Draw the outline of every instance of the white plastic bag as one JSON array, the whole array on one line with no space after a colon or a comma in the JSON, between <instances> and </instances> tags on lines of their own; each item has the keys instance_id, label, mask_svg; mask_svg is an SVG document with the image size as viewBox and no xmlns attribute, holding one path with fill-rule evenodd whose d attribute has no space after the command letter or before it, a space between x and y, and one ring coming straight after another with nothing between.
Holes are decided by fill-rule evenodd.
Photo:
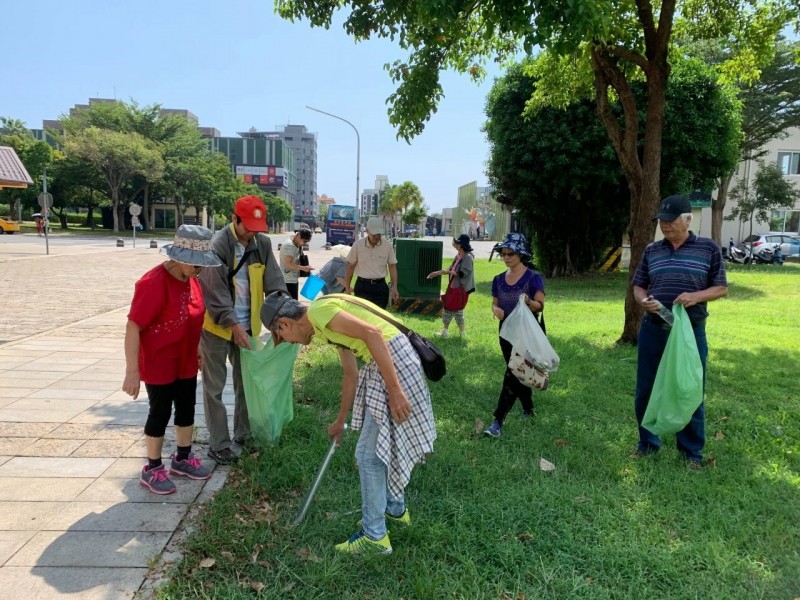
<instances>
[{"instance_id":1,"label":"white plastic bag","mask_svg":"<svg viewBox=\"0 0 800 600\"><path fill-rule=\"evenodd\" d=\"M546 389L549 379L548 374L557 370L560 360L532 313L525 303L524 297L520 296L519 302L513 311L506 318L500 330L500 336L512 344L512 354L508 365L514 375L526 386L538 389Z\"/></svg>"}]
</instances>

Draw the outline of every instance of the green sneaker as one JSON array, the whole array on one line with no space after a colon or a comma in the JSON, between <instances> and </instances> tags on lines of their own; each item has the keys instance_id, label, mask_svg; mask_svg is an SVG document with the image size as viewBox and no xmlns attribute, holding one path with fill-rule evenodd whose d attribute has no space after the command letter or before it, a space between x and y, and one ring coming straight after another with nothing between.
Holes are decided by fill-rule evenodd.
<instances>
[{"instance_id":1,"label":"green sneaker","mask_svg":"<svg viewBox=\"0 0 800 600\"><path fill-rule=\"evenodd\" d=\"M387 512L385 513L385 517L387 521L400 524L406 526L411 526L411 519L410 514L408 509L406 508L400 516L396 516L392 515Z\"/></svg>"},{"instance_id":2,"label":"green sneaker","mask_svg":"<svg viewBox=\"0 0 800 600\"><path fill-rule=\"evenodd\" d=\"M354 554L392 554L392 549L389 538L388 533L382 538L376 541L367 537L363 530L359 530L348 541L335 545L334 549L339 552Z\"/></svg>"},{"instance_id":3,"label":"green sneaker","mask_svg":"<svg viewBox=\"0 0 800 600\"><path fill-rule=\"evenodd\" d=\"M406 526L411 526L411 519L410 514L407 508L406 508L401 516L394 516L387 512L384 513L385 519L389 522L395 523ZM363 528L363 521L359 520L358 524L359 528Z\"/></svg>"}]
</instances>

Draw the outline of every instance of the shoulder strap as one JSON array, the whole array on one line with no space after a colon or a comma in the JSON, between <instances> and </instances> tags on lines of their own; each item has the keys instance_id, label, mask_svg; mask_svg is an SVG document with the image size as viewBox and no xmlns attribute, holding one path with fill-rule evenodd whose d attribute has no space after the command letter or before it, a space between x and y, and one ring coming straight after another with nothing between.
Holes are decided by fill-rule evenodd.
<instances>
[{"instance_id":1,"label":"shoulder strap","mask_svg":"<svg viewBox=\"0 0 800 600\"><path fill-rule=\"evenodd\" d=\"M357 305L382 318L394 326L404 334L408 336L410 329L401 323L390 317L379 312L372 307L371 307L369 302L366 302L356 297L344 294L328 294L323 298L335 298L347 301Z\"/></svg>"},{"instance_id":2,"label":"shoulder strap","mask_svg":"<svg viewBox=\"0 0 800 600\"><path fill-rule=\"evenodd\" d=\"M237 266L233 270L228 272L228 280L230 284L233 279L238 272L244 265L247 261L249 255L257 250L254 249L246 249L243 254Z\"/></svg>"}]
</instances>

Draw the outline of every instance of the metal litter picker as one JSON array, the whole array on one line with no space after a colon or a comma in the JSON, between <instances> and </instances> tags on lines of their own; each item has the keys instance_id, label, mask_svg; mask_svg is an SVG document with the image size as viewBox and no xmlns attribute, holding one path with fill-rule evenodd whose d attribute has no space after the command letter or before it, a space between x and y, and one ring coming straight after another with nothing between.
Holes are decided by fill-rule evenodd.
<instances>
[{"instance_id":1,"label":"metal litter picker","mask_svg":"<svg viewBox=\"0 0 800 600\"><path fill-rule=\"evenodd\" d=\"M300 525L305 517L322 480L339 445L334 438L330 444L328 450L304 499L300 510L297 516L293 522L294 526ZM343 436L349 426L345 422Z\"/></svg>"}]
</instances>

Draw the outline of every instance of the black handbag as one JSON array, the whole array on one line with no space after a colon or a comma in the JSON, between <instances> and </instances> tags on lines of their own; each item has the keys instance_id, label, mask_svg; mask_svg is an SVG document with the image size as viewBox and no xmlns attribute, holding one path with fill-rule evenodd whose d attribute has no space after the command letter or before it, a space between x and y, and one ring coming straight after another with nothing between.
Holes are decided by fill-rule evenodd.
<instances>
[{"instance_id":1,"label":"black handbag","mask_svg":"<svg viewBox=\"0 0 800 600\"><path fill-rule=\"evenodd\" d=\"M297 264L305 267L309 266L309 261L308 256L303 253L301 248ZM298 273L298 277L309 277L309 272L300 270Z\"/></svg>"},{"instance_id":2,"label":"black handbag","mask_svg":"<svg viewBox=\"0 0 800 600\"><path fill-rule=\"evenodd\" d=\"M401 323L379 312L369 305L370 303L345 294L329 294L326 298L333 297L343 299L356 304L377 315L393 325L407 336L412 346L419 356L424 373L429 380L437 382L446 374L446 364L445 359L438 348L427 338L410 329Z\"/></svg>"}]
</instances>

